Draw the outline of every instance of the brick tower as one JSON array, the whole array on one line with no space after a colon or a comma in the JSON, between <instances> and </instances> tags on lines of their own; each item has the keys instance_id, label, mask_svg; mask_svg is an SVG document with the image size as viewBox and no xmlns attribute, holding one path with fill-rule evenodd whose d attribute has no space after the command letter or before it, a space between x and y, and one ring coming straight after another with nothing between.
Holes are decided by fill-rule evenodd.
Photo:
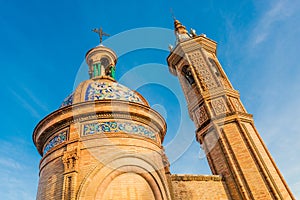
<instances>
[{"instance_id":1,"label":"brick tower","mask_svg":"<svg viewBox=\"0 0 300 200\"><path fill-rule=\"evenodd\" d=\"M90 79L82 82L71 95L67 97L59 109L46 116L36 127L33 134L33 139L38 151L41 155L38 192L37 199L42 200L58 199L69 200L93 200L124 199L136 199L151 200L155 199L166 200L171 199L170 184L170 177L167 160L162 147L162 143L166 132L166 124L163 118L149 106L148 102L138 93L116 82L115 77L116 54L109 48L100 45L87 52L86 61L89 67Z\"/></svg>"},{"instance_id":2,"label":"brick tower","mask_svg":"<svg viewBox=\"0 0 300 200\"><path fill-rule=\"evenodd\" d=\"M234 90L219 62L216 55L216 43L204 35L197 35L193 29L189 34L185 28L178 20L174 20L175 32L177 38L176 46L171 52L167 59L170 72L174 75L178 77L188 104L188 108L190 116L196 127L196 137L205 150L208 162L213 174L222 176L229 194L228 199L295 199L275 164L254 125L252 115L247 113L243 105L240 100L238 91Z\"/></svg>"}]
</instances>

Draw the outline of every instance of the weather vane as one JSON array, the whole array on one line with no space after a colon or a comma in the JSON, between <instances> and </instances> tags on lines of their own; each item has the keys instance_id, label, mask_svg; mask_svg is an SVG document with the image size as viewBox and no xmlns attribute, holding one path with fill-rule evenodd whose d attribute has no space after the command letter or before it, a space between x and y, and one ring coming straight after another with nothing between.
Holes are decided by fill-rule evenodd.
<instances>
[{"instance_id":1,"label":"weather vane","mask_svg":"<svg viewBox=\"0 0 300 200\"><path fill-rule=\"evenodd\" d=\"M92 29L92 31L98 34L100 39L100 44L102 44L103 38L103 36L110 36L110 35L104 32L103 31L102 27L98 28L100 29L96 28Z\"/></svg>"}]
</instances>

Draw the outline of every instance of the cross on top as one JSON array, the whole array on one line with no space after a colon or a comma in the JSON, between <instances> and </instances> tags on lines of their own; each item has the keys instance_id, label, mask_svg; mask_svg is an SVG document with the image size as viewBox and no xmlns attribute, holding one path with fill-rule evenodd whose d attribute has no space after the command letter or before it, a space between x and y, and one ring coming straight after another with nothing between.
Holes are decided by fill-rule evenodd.
<instances>
[{"instance_id":1,"label":"cross on top","mask_svg":"<svg viewBox=\"0 0 300 200\"><path fill-rule=\"evenodd\" d=\"M104 32L103 31L102 27L101 26L98 30L98 28L94 28L92 31L98 34L100 39L100 44L102 44L103 36L110 36L110 35Z\"/></svg>"}]
</instances>

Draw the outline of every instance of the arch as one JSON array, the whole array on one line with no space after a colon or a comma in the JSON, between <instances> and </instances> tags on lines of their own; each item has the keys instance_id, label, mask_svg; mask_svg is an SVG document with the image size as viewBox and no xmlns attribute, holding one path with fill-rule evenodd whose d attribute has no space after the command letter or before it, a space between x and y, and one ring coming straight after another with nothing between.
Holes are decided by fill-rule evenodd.
<instances>
[{"instance_id":1,"label":"arch","mask_svg":"<svg viewBox=\"0 0 300 200\"><path fill-rule=\"evenodd\" d=\"M170 199L170 195L167 181L164 173L164 169L158 167L149 162L144 158L131 155L122 155L116 157L110 161L106 166L101 163L93 169L91 171L84 179L81 184L77 194L77 200L92 200L101 198L105 192L110 183L116 178L121 175L125 173L134 173L142 177L149 185L154 195L155 199ZM114 165L114 168L110 167Z\"/></svg>"},{"instance_id":2,"label":"arch","mask_svg":"<svg viewBox=\"0 0 300 200\"><path fill-rule=\"evenodd\" d=\"M102 66L106 69L112 62L111 61L107 56L103 56L102 58L101 56L100 62Z\"/></svg>"},{"instance_id":3,"label":"arch","mask_svg":"<svg viewBox=\"0 0 300 200\"><path fill-rule=\"evenodd\" d=\"M131 166L123 166L115 170L114 170L106 176L104 180L97 186L97 190L95 194L93 199L98 200L102 199L108 188L112 182L113 181L117 178L125 174L135 174L135 175L140 177L146 182L148 186L151 190L155 200L160 200L164 199L164 195L162 190L159 186L158 181L148 172L144 169L139 166L135 166L129 165Z\"/></svg>"},{"instance_id":4,"label":"arch","mask_svg":"<svg viewBox=\"0 0 300 200\"><path fill-rule=\"evenodd\" d=\"M151 200L155 200L155 197L151 187L150 186L147 181L143 177L138 174L129 172L116 176L110 183L109 183L104 192L103 195L96 195L97 197L101 196L100 198L101 200L110 199L134 199Z\"/></svg>"}]
</instances>

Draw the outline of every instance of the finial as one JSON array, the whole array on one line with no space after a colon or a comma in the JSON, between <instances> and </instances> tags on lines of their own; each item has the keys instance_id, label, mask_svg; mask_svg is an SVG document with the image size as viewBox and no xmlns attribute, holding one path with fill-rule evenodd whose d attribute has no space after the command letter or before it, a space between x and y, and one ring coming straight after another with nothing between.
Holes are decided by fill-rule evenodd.
<instances>
[{"instance_id":1,"label":"finial","mask_svg":"<svg viewBox=\"0 0 300 200\"><path fill-rule=\"evenodd\" d=\"M103 36L110 36L110 35L104 32L103 31L102 27L98 28L100 29L96 28L92 29L92 31L98 34L100 39L100 44L102 44Z\"/></svg>"},{"instance_id":2,"label":"finial","mask_svg":"<svg viewBox=\"0 0 300 200\"><path fill-rule=\"evenodd\" d=\"M195 29L191 28L190 30L190 34L194 37L196 37L197 36L196 31Z\"/></svg>"}]
</instances>

